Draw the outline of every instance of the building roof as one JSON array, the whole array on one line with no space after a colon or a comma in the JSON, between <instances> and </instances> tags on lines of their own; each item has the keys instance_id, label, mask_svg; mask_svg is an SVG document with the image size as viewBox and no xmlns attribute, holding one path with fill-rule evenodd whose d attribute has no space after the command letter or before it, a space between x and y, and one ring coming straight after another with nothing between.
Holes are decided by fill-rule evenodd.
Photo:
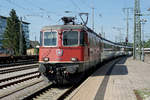
<instances>
[{"instance_id":1,"label":"building roof","mask_svg":"<svg viewBox=\"0 0 150 100\"><path fill-rule=\"evenodd\" d=\"M5 19L9 18L8 17L2 16L0 14L0 18ZM25 24L30 24L30 23L23 21L21 21Z\"/></svg>"},{"instance_id":2,"label":"building roof","mask_svg":"<svg viewBox=\"0 0 150 100\"><path fill-rule=\"evenodd\" d=\"M38 41L30 41L30 48L37 48L35 47L40 45Z\"/></svg>"},{"instance_id":3,"label":"building roof","mask_svg":"<svg viewBox=\"0 0 150 100\"><path fill-rule=\"evenodd\" d=\"M8 18L4 16L2 16L0 15L1 18L6 19Z\"/></svg>"}]
</instances>

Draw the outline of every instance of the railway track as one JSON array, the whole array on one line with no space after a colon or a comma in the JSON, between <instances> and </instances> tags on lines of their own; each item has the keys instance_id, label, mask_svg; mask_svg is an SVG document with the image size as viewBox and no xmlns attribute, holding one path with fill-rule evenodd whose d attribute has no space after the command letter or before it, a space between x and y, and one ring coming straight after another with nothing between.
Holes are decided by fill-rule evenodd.
<instances>
[{"instance_id":1,"label":"railway track","mask_svg":"<svg viewBox=\"0 0 150 100\"><path fill-rule=\"evenodd\" d=\"M43 80L42 78L34 78L32 79L18 83L19 84L14 84L6 88L4 88L0 89L0 99L7 99L11 98L11 100L13 99L16 100L20 98L19 95L21 94L22 95L21 91L26 91L26 89L27 89L38 84L40 84L44 81ZM38 85L37 89L39 87Z\"/></svg>"},{"instance_id":2,"label":"railway track","mask_svg":"<svg viewBox=\"0 0 150 100\"><path fill-rule=\"evenodd\" d=\"M14 98L15 100L20 99L20 98L25 100L29 100L30 97L31 99L31 97L36 100L36 99L47 98L45 97L49 98L49 93L50 93L52 100L54 99L55 100L57 99L68 91L69 91L71 87L65 87L61 88L56 86L51 83L49 84L45 84L45 83L42 78L38 78L39 76L39 75L38 71L33 71L35 72L31 72L18 75L5 78L1 79L0 80L0 99L7 99L12 98L10 99ZM5 70L8 70L9 68L5 68ZM37 85L39 84L44 84L46 85ZM29 89L28 88L32 87L33 88ZM14 69L12 68L14 67L10 68L11 69ZM21 92L22 90L23 92L23 93ZM28 90L28 92L26 91ZM24 92L25 91L27 92Z\"/></svg>"},{"instance_id":3,"label":"railway track","mask_svg":"<svg viewBox=\"0 0 150 100\"><path fill-rule=\"evenodd\" d=\"M55 87L57 88L51 88L46 91L42 94L41 94L35 98L32 99L35 100L39 100L46 99L49 100L47 99L53 100L57 100L64 94L71 89L69 88L71 87L59 88ZM27 100L27 99L26 98L26 100ZM61 98L61 100L62 100L62 99Z\"/></svg>"},{"instance_id":4,"label":"railway track","mask_svg":"<svg viewBox=\"0 0 150 100\"><path fill-rule=\"evenodd\" d=\"M39 77L39 73L37 72L32 72L34 73L30 73L27 75L22 75L22 77L20 76L12 77L8 79L9 78L2 80L4 81L1 81L0 85L0 89L7 88L8 86L12 86L12 85L20 83L31 79Z\"/></svg>"},{"instance_id":5,"label":"railway track","mask_svg":"<svg viewBox=\"0 0 150 100\"><path fill-rule=\"evenodd\" d=\"M61 100L65 99L69 94L70 96L70 92L71 94L73 90L74 91L81 83L82 85L82 81L83 83L85 79L93 73L94 72L90 72L86 77L82 78L76 82L76 83L75 85L65 86L60 87L52 84L52 85L49 86L42 89L40 89L35 92L30 94L23 99L24 100L31 100L29 99L36 100L44 100L42 99L49 100Z\"/></svg>"},{"instance_id":6,"label":"railway track","mask_svg":"<svg viewBox=\"0 0 150 100\"><path fill-rule=\"evenodd\" d=\"M38 61L38 55L32 55L30 56L24 55L22 56L1 56L0 59L0 64L8 64L9 65L11 63L22 63L23 62L24 63L25 62Z\"/></svg>"},{"instance_id":7,"label":"railway track","mask_svg":"<svg viewBox=\"0 0 150 100\"><path fill-rule=\"evenodd\" d=\"M0 74L2 74L14 72L24 70L36 68L38 67L38 64L30 64L30 65L16 66L8 68L1 68L0 70Z\"/></svg>"},{"instance_id":8,"label":"railway track","mask_svg":"<svg viewBox=\"0 0 150 100\"><path fill-rule=\"evenodd\" d=\"M23 77L34 74L38 73L38 71L34 71L32 72L24 73L19 75L11 76L10 77L2 78L0 79L0 83L11 80Z\"/></svg>"},{"instance_id":9,"label":"railway track","mask_svg":"<svg viewBox=\"0 0 150 100\"><path fill-rule=\"evenodd\" d=\"M33 60L28 61L30 60L24 60L26 61L19 62L15 62L7 64L0 64L0 68L4 68L8 67L17 66L30 64L34 64L38 62L39 61Z\"/></svg>"},{"instance_id":10,"label":"railway track","mask_svg":"<svg viewBox=\"0 0 150 100\"><path fill-rule=\"evenodd\" d=\"M39 76L38 67L37 69L38 65L39 64L29 64L31 65L16 66L5 68L0 68L0 99L8 100L8 97L11 100L12 100L12 98L11 98L14 94L18 93L19 94L20 92L20 91L33 86L37 84L41 84L41 82L43 82L43 79L38 77L41 77ZM18 96L18 95L15 95L15 97ZM17 99L14 98L14 99L15 100ZM38 85L37 87L39 87Z\"/></svg>"},{"instance_id":11,"label":"railway track","mask_svg":"<svg viewBox=\"0 0 150 100\"><path fill-rule=\"evenodd\" d=\"M55 84L51 84L40 89L40 88L36 91L30 94L29 94L22 99L25 100L44 100L42 99L47 100L61 100L65 99L68 95L80 85L85 79L79 80L76 85L67 85L59 86Z\"/></svg>"},{"instance_id":12,"label":"railway track","mask_svg":"<svg viewBox=\"0 0 150 100\"><path fill-rule=\"evenodd\" d=\"M4 99L11 98L17 99L19 98L27 100L26 98L28 98L29 99L32 95L34 99L37 99L45 97L49 93L51 93L51 97L54 99L58 98L62 95L67 91L71 88L70 87L66 88L59 88L52 84L48 84L42 85L37 86L35 89L31 89L29 92L31 92L31 95L30 93L24 93L20 96L15 94L21 94L20 90L21 91L25 90L30 87L34 87L38 84L41 84L43 81L43 79L38 79L39 75L38 71L34 71L32 72L26 73L13 76L5 78L0 78L0 99ZM19 71L24 71L39 67L38 66L38 64L31 64L33 65L16 66L5 68L0 68L0 75L4 75L6 76L12 72L17 73ZM35 95L39 94L38 98L35 98ZM43 95L43 90L44 92L46 89L46 91ZM32 82L28 82L31 80L32 80ZM28 95L30 94L30 96ZM32 90L32 93L31 91ZM4 92L1 92L2 91Z\"/></svg>"},{"instance_id":13,"label":"railway track","mask_svg":"<svg viewBox=\"0 0 150 100\"><path fill-rule=\"evenodd\" d=\"M23 90L29 87L33 86L37 84L39 84L44 81L43 80L43 79L38 77L40 77L38 70L38 64L32 64L32 65L16 66L15 67L3 68L0 69L0 99L4 99L9 100L5 98L11 97L11 95L18 93L19 93L19 91ZM13 99L15 100L15 98Z\"/></svg>"},{"instance_id":14,"label":"railway track","mask_svg":"<svg viewBox=\"0 0 150 100\"><path fill-rule=\"evenodd\" d=\"M41 100L45 99L50 100L57 100L58 98L64 94L69 90L70 90L71 86L64 86L60 87L56 85L51 83L52 84L46 85L48 86L43 87L40 89L39 89L36 91L32 93L27 95L24 99L23 97L23 100L28 100L32 99L33 100Z\"/></svg>"},{"instance_id":15,"label":"railway track","mask_svg":"<svg viewBox=\"0 0 150 100\"><path fill-rule=\"evenodd\" d=\"M66 98L69 94L81 84L86 78L81 78L79 81L78 79L76 83L78 84L72 85L59 85L61 86L54 84L52 84L48 86L46 86L43 88L39 89L36 91L30 94L29 95L22 99L25 100L31 100L29 99L36 100L44 100L42 99L47 100L62 100Z\"/></svg>"},{"instance_id":16,"label":"railway track","mask_svg":"<svg viewBox=\"0 0 150 100\"><path fill-rule=\"evenodd\" d=\"M86 78L82 79L83 80L78 80L78 81L76 85L65 86L61 86L61 87L57 85L50 83L45 83L41 77L39 79L38 76L38 71L34 71L36 72L32 72L18 76L11 77L4 80L0 80L0 99L8 100L9 99L22 100L40 100L44 99L51 100L60 100L64 99L82 83Z\"/></svg>"}]
</instances>

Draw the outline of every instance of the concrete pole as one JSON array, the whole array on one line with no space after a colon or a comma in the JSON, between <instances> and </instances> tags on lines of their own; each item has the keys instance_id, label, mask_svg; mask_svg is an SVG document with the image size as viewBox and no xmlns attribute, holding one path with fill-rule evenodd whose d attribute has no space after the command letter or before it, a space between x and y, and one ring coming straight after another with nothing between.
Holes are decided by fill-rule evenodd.
<instances>
[{"instance_id":1,"label":"concrete pole","mask_svg":"<svg viewBox=\"0 0 150 100\"><path fill-rule=\"evenodd\" d=\"M144 25L146 21L147 23L147 20L145 19L143 19L141 20L142 24L142 55L141 59L144 63Z\"/></svg>"},{"instance_id":2,"label":"concrete pole","mask_svg":"<svg viewBox=\"0 0 150 100\"><path fill-rule=\"evenodd\" d=\"M94 32L94 8L92 8L92 28Z\"/></svg>"},{"instance_id":3,"label":"concrete pole","mask_svg":"<svg viewBox=\"0 0 150 100\"><path fill-rule=\"evenodd\" d=\"M137 8L136 10L137 6L137 0L135 0L134 9L134 36L133 41L134 39L133 46L133 59L136 59L136 54L135 56L136 49L136 45L135 44L136 40L135 42L136 38L135 40L136 36L136 16Z\"/></svg>"},{"instance_id":4,"label":"concrete pole","mask_svg":"<svg viewBox=\"0 0 150 100\"><path fill-rule=\"evenodd\" d=\"M19 54L22 55L23 51L23 43L22 39L23 41L22 28L22 17L20 17L20 35L19 42L20 40L19 45Z\"/></svg>"},{"instance_id":5,"label":"concrete pole","mask_svg":"<svg viewBox=\"0 0 150 100\"><path fill-rule=\"evenodd\" d=\"M142 22L142 55L141 59L144 63L144 24L146 23Z\"/></svg>"},{"instance_id":6,"label":"concrete pole","mask_svg":"<svg viewBox=\"0 0 150 100\"><path fill-rule=\"evenodd\" d=\"M129 21L128 23L129 17L129 9L127 9L127 42L128 44L128 39L129 27Z\"/></svg>"},{"instance_id":7,"label":"concrete pole","mask_svg":"<svg viewBox=\"0 0 150 100\"><path fill-rule=\"evenodd\" d=\"M127 43L129 39L128 40L129 28L129 19L130 21L129 16L129 11L133 8L123 8L123 9L126 14L126 39L125 37Z\"/></svg>"}]
</instances>

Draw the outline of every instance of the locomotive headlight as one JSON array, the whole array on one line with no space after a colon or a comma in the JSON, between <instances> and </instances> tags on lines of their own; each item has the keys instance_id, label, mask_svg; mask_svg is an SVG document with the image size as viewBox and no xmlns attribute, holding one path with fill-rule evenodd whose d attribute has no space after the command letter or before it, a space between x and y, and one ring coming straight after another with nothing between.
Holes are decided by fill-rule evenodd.
<instances>
[{"instance_id":1,"label":"locomotive headlight","mask_svg":"<svg viewBox=\"0 0 150 100\"><path fill-rule=\"evenodd\" d=\"M46 62L49 61L49 58L45 57L42 59Z\"/></svg>"},{"instance_id":2,"label":"locomotive headlight","mask_svg":"<svg viewBox=\"0 0 150 100\"><path fill-rule=\"evenodd\" d=\"M77 61L79 59L75 58L71 58L71 61Z\"/></svg>"}]
</instances>

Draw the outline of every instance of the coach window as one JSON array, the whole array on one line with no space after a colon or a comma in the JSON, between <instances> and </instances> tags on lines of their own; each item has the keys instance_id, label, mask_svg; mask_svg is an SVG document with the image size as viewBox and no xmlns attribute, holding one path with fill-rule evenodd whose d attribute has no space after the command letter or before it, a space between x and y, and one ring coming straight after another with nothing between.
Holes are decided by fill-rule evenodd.
<instances>
[{"instance_id":1,"label":"coach window","mask_svg":"<svg viewBox=\"0 0 150 100\"><path fill-rule=\"evenodd\" d=\"M56 46L57 34L57 32L44 32L44 46Z\"/></svg>"},{"instance_id":2,"label":"coach window","mask_svg":"<svg viewBox=\"0 0 150 100\"><path fill-rule=\"evenodd\" d=\"M64 31L63 34L63 45L66 46L77 46L78 44L78 31Z\"/></svg>"}]
</instances>

